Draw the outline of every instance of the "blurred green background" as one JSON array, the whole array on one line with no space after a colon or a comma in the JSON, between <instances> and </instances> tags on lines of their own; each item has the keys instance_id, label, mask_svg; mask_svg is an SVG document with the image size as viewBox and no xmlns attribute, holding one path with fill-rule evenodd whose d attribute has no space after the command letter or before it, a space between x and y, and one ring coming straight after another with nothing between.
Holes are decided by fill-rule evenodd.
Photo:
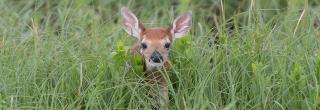
<instances>
[{"instance_id":1,"label":"blurred green background","mask_svg":"<svg viewBox=\"0 0 320 110\"><path fill-rule=\"evenodd\" d=\"M319 109L320 99L320 49L320 12L320 0L315 0L0 0L0 109L151 109L155 102L146 95L148 88L143 82L144 78L141 73L142 64L140 56L129 55L127 51L134 42L134 38L126 34L121 28L121 17L119 11L121 7L126 6L134 12L142 23L148 27L169 27L175 17L189 10L193 11L193 25L190 33L181 39L177 39L170 53L173 67L170 72L165 73L169 83L170 102L168 109L196 110L209 109L242 109L247 110L252 109L256 110L273 109Z\"/></svg>"}]
</instances>

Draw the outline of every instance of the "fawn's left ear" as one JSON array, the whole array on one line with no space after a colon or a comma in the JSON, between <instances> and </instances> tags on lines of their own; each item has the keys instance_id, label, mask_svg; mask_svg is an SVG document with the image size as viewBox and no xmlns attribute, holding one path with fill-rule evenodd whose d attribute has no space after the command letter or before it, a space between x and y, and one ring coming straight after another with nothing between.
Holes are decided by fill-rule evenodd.
<instances>
[{"instance_id":1,"label":"fawn's left ear","mask_svg":"<svg viewBox=\"0 0 320 110\"><path fill-rule=\"evenodd\" d=\"M173 23L171 29L171 33L172 33L174 38L179 38L183 37L184 34L189 31L192 25L192 15L191 11L188 12L176 18Z\"/></svg>"}]
</instances>

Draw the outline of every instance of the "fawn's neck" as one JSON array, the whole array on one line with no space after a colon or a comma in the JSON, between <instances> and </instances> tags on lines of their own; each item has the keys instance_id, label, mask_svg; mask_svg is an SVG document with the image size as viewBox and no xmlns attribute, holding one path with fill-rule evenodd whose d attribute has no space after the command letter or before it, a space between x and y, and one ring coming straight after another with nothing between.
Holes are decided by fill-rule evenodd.
<instances>
[{"instance_id":1,"label":"fawn's neck","mask_svg":"<svg viewBox=\"0 0 320 110\"><path fill-rule=\"evenodd\" d=\"M169 62L167 60L165 63L164 61L163 67L159 68L147 68L146 64L144 62L144 76L148 78L147 82L162 84L162 85L165 84L166 84L166 83L164 76L160 73L162 72L160 72L162 68L164 71L168 71L171 67Z\"/></svg>"}]
</instances>

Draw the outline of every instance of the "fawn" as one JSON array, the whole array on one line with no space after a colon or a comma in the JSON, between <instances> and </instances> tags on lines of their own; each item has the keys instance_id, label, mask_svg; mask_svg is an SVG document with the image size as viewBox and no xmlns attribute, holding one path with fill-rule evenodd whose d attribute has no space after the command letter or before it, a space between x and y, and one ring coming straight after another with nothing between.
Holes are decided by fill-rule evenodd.
<instances>
[{"instance_id":1,"label":"fawn","mask_svg":"<svg viewBox=\"0 0 320 110\"><path fill-rule=\"evenodd\" d=\"M160 98L159 97L160 108L164 108L168 104L169 100L167 85L167 83L164 77L159 70L162 68L166 71L170 69L170 65L168 56L170 48L175 39L183 37L184 34L189 31L192 25L192 14L190 11L176 18L171 26L167 28L145 28L141 22L137 18L128 8L122 6L121 10L121 14L123 18L122 25L123 29L129 34L137 39L136 43L135 43L131 49L131 52L134 53L138 50L141 55L143 56L145 65L144 74L148 80L149 79L155 81L157 86L159 86Z\"/></svg>"}]
</instances>

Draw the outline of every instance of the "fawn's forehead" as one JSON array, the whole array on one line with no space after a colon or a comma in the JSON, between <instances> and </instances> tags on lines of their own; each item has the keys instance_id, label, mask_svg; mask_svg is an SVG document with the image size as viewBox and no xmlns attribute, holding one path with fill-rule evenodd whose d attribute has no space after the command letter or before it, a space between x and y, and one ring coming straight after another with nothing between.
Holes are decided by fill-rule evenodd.
<instances>
[{"instance_id":1,"label":"fawn's forehead","mask_svg":"<svg viewBox=\"0 0 320 110\"><path fill-rule=\"evenodd\" d=\"M170 33L170 30L169 29L161 28L148 28L150 29L146 29L141 35L142 35L141 39L143 43L145 41L150 42L170 42L172 41L172 37Z\"/></svg>"}]
</instances>

